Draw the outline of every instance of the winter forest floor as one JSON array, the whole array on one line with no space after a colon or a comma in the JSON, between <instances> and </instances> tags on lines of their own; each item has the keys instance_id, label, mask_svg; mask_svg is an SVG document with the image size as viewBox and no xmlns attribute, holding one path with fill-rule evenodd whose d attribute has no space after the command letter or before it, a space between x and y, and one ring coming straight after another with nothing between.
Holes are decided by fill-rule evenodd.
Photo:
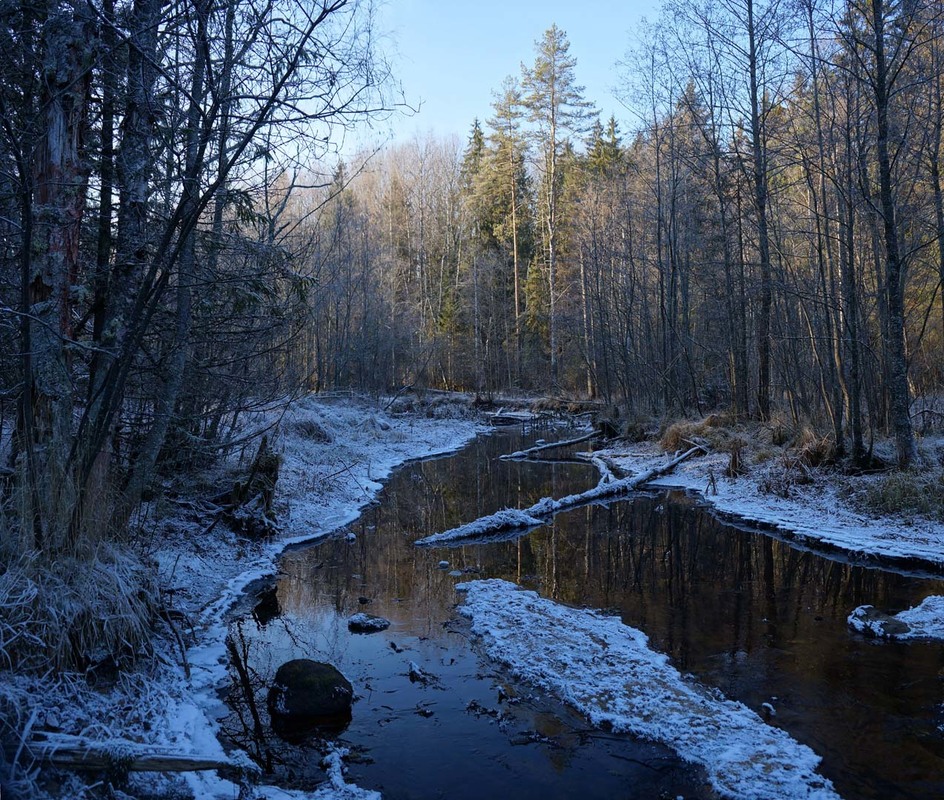
<instances>
[{"instance_id":1,"label":"winter forest floor","mask_svg":"<svg viewBox=\"0 0 944 800\"><path fill-rule=\"evenodd\" d=\"M159 746L235 763L233 771L181 773L171 777L133 772L119 791L100 781L92 785L69 773L38 772L25 753L14 747L12 779L3 795L38 790L53 798L132 797L254 797L287 798L377 797L343 781L340 752L329 753L324 764L329 779L315 795L254 786L241 788L240 767L251 773L251 764L225 752L216 737L216 719L222 704L216 690L227 677L226 614L249 584L273 572L279 554L287 545L326 536L352 521L376 495L384 479L401 463L455 450L485 429L464 402L427 403L418 409L398 402L399 413L389 413L371 401L345 396L304 399L280 420L275 446L282 458L276 501L279 534L267 541L247 541L218 523L198 498L211 495L241 474L235 462L180 486L142 511L138 545L142 557L152 564L160 590L177 623L167 625L156 638L155 658L135 672L103 677L92 687L85 676L42 678L0 673L0 701L20 709L19 729L28 737L37 733L78 735L108 744L118 756L138 745ZM913 508L896 500L908 491L884 475L849 476L819 464L811 442L794 439L777 446L756 428L729 432L702 423L674 431L680 450L693 437L710 445L711 454L689 460L652 484L696 491L721 514L764 524L775 535L799 546L842 553L853 561L937 572L944 568L944 520L940 508ZM614 468L636 474L666 460L666 447L673 445L671 428L659 443L614 441L597 454ZM944 436L926 436L921 442L924 470L905 477L925 496L941 489ZM881 514L876 509L883 503L906 511Z\"/></svg>"}]
</instances>

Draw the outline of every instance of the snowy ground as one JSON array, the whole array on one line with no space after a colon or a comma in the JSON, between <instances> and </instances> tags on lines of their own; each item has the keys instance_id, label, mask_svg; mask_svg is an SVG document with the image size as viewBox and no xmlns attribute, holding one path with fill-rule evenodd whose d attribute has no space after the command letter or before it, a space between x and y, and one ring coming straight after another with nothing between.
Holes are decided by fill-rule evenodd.
<instances>
[{"instance_id":1,"label":"snowy ground","mask_svg":"<svg viewBox=\"0 0 944 800\"><path fill-rule=\"evenodd\" d=\"M814 772L821 758L783 731L767 724L749 708L706 688L680 674L665 655L650 650L646 635L615 618L603 616L594 611L568 608L501 580L483 580L457 586L467 596L459 611L472 620L472 632L482 640L488 656L508 666L515 676L552 692L585 714L593 724L667 744L686 760L704 767L714 788L724 797L790 800L801 798L838 799L830 781Z\"/></svg>"},{"instance_id":2,"label":"snowy ground","mask_svg":"<svg viewBox=\"0 0 944 800\"><path fill-rule=\"evenodd\" d=\"M142 519L143 545L173 606L186 614L192 624L196 642L187 649L188 680L179 655L169 643L153 678L138 678L97 699L100 723L88 709L61 714L60 727L116 739L123 737L213 757L227 758L216 738L216 717L223 710L214 690L226 679L225 614L251 581L272 573L278 555L287 544L326 536L354 519L394 468L405 461L456 450L473 437L478 427L469 419L390 416L364 401L347 398L306 398L280 421L274 442L283 459L277 497L281 533L273 542L251 543L216 525L193 499L153 506ZM816 774L817 755L743 707L697 685L674 670L664 656L650 651L644 634L590 612L569 609L496 582L476 582L470 585L465 609L490 656L505 663L521 677L555 691L596 721L672 745L686 759L704 765L719 793L736 797L836 797L829 782ZM735 479L724 476L729 456L719 454L691 459L652 484L697 490L720 511L775 526L788 538L862 554L944 565L944 526L930 522L871 518L850 507L837 481L824 479L792 490L788 498L763 490L777 464L771 463ZM600 452L607 463L636 474L664 463L668 457L653 444L638 444ZM329 779L314 798L364 800L378 796L344 783L341 753L330 753L324 762ZM197 798L236 798L240 787L211 773L189 773L184 780ZM944 612L944 604L932 604L906 620L913 631L933 631ZM255 787L255 796L283 800L314 796L271 787ZM235 476L216 475L218 492ZM65 686L61 696L79 696L79 689ZM71 796L79 798L82 787L77 783Z\"/></svg>"},{"instance_id":3,"label":"snowy ground","mask_svg":"<svg viewBox=\"0 0 944 800\"><path fill-rule=\"evenodd\" d=\"M854 508L847 498L847 491L840 480L814 470L812 483L790 487L788 498L762 488L781 481L782 463L775 459L751 467L746 475L734 478L725 476L730 457L722 452L688 460L670 474L654 480L648 485L695 490L721 512L772 526L782 532L784 537L813 545L820 544L847 552L852 556L871 555L895 561L923 561L936 566L944 566L944 525L923 518L882 517L870 516ZM651 442L619 447L599 452L621 468L633 473L641 472L665 461L667 455ZM935 440L928 444L929 448L941 450L942 442ZM855 479L863 483L876 478L863 477Z\"/></svg>"}]
</instances>

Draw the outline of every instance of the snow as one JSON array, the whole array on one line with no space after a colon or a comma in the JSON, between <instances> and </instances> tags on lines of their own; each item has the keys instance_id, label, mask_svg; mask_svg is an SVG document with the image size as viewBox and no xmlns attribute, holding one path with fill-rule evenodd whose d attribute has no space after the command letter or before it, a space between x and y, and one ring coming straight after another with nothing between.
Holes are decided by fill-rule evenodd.
<instances>
[{"instance_id":1,"label":"snow","mask_svg":"<svg viewBox=\"0 0 944 800\"><path fill-rule=\"evenodd\" d=\"M386 630L390 625L389 620L373 615L361 612L353 615L348 619L348 626L351 630L363 633L376 632Z\"/></svg>"},{"instance_id":2,"label":"snow","mask_svg":"<svg viewBox=\"0 0 944 800\"><path fill-rule=\"evenodd\" d=\"M349 751L345 748L334 747L324 758L321 764L328 776L328 780L313 792L307 792L288 790L273 786L261 786L256 788L256 796L262 800L381 800L382 796L379 792L364 789L345 782L344 775L343 758L347 756Z\"/></svg>"},{"instance_id":3,"label":"snow","mask_svg":"<svg viewBox=\"0 0 944 800\"><path fill-rule=\"evenodd\" d=\"M919 605L897 614L887 616L878 612L870 605L857 607L849 616L848 623L854 629L862 633L883 638L902 640L933 639L944 640L944 596L933 595L924 599ZM888 625L889 621L904 624L904 628L900 625Z\"/></svg>"},{"instance_id":4,"label":"snow","mask_svg":"<svg viewBox=\"0 0 944 800\"><path fill-rule=\"evenodd\" d=\"M847 552L852 556L871 555L890 560L924 561L937 566L944 566L944 525L929 520L871 516L854 509L844 494L841 482L813 469L814 481L809 485L792 487L790 496L785 498L762 489L763 483L773 475L778 467L777 458L770 463L753 465L749 475L733 478L724 475L730 457L723 453L714 453L708 456L691 459L678 467L671 474L649 481L648 487L680 488L697 491L720 512L771 526L788 539L813 545L818 543ZM665 456L654 443L641 443L597 452L620 468L634 472L645 470L661 462Z\"/></svg>"},{"instance_id":5,"label":"snow","mask_svg":"<svg viewBox=\"0 0 944 800\"><path fill-rule=\"evenodd\" d=\"M188 615L197 642L186 651L191 676L187 679L170 644L164 662L132 687L101 694L70 690L59 695L83 703L74 723L86 733L98 710L133 707L147 711L147 725L139 725L128 739L220 760L236 760L252 772L248 758L225 753L217 736L219 719L226 711L216 689L227 681L226 614L250 583L274 572L277 557L287 545L328 536L356 518L364 506L375 499L383 480L403 462L451 452L463 446L481 430L470 418L389 416L368 400L349 396L330 398L314 396L301 400L279 420L279 410L249 421L258 430L280 423L272 444L283 456L275 501L281 535L272 541L251 542L236 536L222 524L212 525L212 515L192 498L173 506L165 501L145 508L137 521L142 532L140 547L157 566L158 580L172 606ZM314 793L289 791L269 786L255 787L256 796L279 800L373 800L381 795L345 783L341 773L341 750L326 759L329 780ZM192 772L173 779L184 783L194 797L210 800L242 796L238 785L211 772ZM108 712L112 727L101 726L97 738L107 740L128 734L120 714ZM218 476L214 490L205 490L207 497L232 484L233 476ZM165 778L144 775L134 777L150 791ZM156 697L144 707L141 701L142 690Z\"/></svg>"},{"instance_id":6,"label":"snow","mask_svg":"<svg viewBox=\"0 0 944 800\"><path fill-rule=\"evenodd\" d=\"M207 522L187 509L171 509L162 518L139 520L151 530L153 545L147 554L157 562L161 584L174 590L175 606L206 620L217 619L249 583L273 571L276 559L286 546L322 538L351 523L376 496L391 471L407 461L449 453L461 448L481 430L470 418L427 418L416 415L391 417L365 398L310 396L299 401L278 421L278 412L258 416L250 422L257 430L279 423L273 446L282 457L274 504L281 535L269 542L251 542L236 536L220 523L207 535ZM233 482L231 477L220 477L216 492Z\"/></svg>"},{"instance_id":7,"label":"snow","mask_svg":"<svg viewBox=\"0 0 944 800\"><path fill-rule=\"evenodd\" d=\"M820 757L779 729L765 723L755 712L680 674L665 655L650 650L645 634L620 622L617 618L602 616L593 611L567 608L502 580L482 580L460 585L465 599L459 611L472 620L472 633L480 638L489 657L507 665L516 676L553 693L586 715L593 724L666 744L686 760L704 767L714 788L725 797L750 799L781 800L838 798L829 780L815 773Z\"/></svg>"},{"instance_id":8,"label":"snow","mask_svg":"<svg viewBox=\"0 0 944 800\"><path fill-rule=\"evenodd\" d=\"M544 525L546 521L535 517L525 511L514 509L505 509L483 517L455 528L420 539L415 544L422 546L433 546L444 543L454 543L459 540L476 539L489 535L513 531L522 531Z\"/></svg>"}]
</instances>

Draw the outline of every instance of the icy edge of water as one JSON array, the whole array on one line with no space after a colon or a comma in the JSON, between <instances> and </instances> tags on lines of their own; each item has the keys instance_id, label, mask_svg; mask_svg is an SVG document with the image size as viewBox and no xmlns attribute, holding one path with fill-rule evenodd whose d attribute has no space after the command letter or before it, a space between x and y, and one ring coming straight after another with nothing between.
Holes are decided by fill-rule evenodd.
<instances>
[{"instance_id":1,"label":"icy edge of water","mask_svg":"<svg viewBox=\"0 0 944 800\"><path fill-rule=\"evenodd\" d=\"M776 463L754 465L750 475L733 478L725 476L729 456L717 453L705 457L693 459L678 467L672 474L651 480L649 486L693 490L720 512L771 526L812 543L817 542L855 556L862 555L901 561L921 561L944 568L944 526L929 520L906 520L888 516L879 518L855 510L844 497L837 481L825 475L810 486L793 487L789 498L761 489L765 481L775 476ZM623 469L639 473L666 457L654 444L615 447L601 452Z\"/></svg>"},{"instance_id":2,"label":"icy edge of water","mask_svg":"<svg viewBox=\"0 0 944 800\"><path fill-rule=\"evenodd\" d=\"M464 600L458 611L472 621L472 633L481 639L488 656L508 666L517 677L551 692L589 717L593 724L666 744L686 760L704 767L714 788L726 797L761 800L830 799L839 798L830 781L814 772L821 758L780 729L770 726L743 704L726 699L718 692L704 687L679 673L666 656L650 649L645 633L623 624L619 619L560 605L502 580L483 580L460 584Z\"/></svg>"},{"instance_id":3,"label":"icy edge of water","mask_svg":"<svg viewBox=\"0 0 944 800\"><path fill-rule=\"evenodd\" d=\"M224 756L215 719L226 712L215 688L227 679L226 614L250 583L272 573L277 559L287 546L325 537L357 518L364 506L374 499L392 470L409 461L448 454L464 446L484 429L469 419L429 419L420 416L390 417L371 403L356 399L324 402L315 396L300 401L283 419L277 444L283 459L276 503L281 508L284 536L257 549L248 559L238 557L239 540L223 541L212 554L213 584L205 594L216 598L199 614L198 643L187 651L192 676L188 684L181 674L168 690L173 698L154 738L185 750ZM255 787L256 795L270 799L315 797L319 800L373 800L381 795L343 782L339 775L341 754L327 761L329 781L313 795L266 786ZM233 798L239 793L239 786L212 773L188 773L184 780L198 798ZM195 557L186 547L191 543L185 535L159 559L181 571L183 563Z\"/></svg>"}]
</instances>

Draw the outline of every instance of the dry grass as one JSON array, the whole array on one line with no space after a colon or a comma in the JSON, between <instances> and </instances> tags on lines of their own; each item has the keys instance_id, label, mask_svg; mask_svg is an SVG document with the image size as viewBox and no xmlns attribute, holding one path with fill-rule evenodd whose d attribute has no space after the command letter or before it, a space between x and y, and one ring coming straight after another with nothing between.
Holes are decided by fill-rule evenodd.
<instances>
[{"instance_id":1,"label":"dry grass","mask_svg":"<svg viewBox=\"0 0 944 800\"><path fill-rule=\"evenodd\" d=\"M319 423L309 418L291 419L285 426L285 432L316 443L330 443L332 440L330 435Z\"/></svg>"},{"instance_id":2,"label":"dry grass","mask_svg":"<svg viewBox=\"0 0 944 800\"><path fill-rule=\"evenodd\" d=\"M156 588L140 560L112 546L103 544L89 557L63 556L51 563L35 553L24 554L8 562L0 577L0 668L33 671L84 669L109 657L121 662L127 662L148 651L156 605Z\"/></svg>"},{"instance_id":3,"label":"dry grass","mask_svg":"<svg viewBox=\"0 0 944 800\"><path fill-rule=\"evenodd\" d=\"M808 427L804 427L796 436L791 446L794 458L800 463L807 467L814 468L834 463L836 459L836 452L835 443L831 436L821 436Z\"/></svg>"},{"instance_id":4,"label":"dry grass","mask_svg":"<svg viewBox=\"0 0 944 800\"><path fill-rule=\"evenodd\" d=\"M711 449L717 451L730 452L740 438L740 430L734 417L726 414L712 414L699 421L685 420L672 423L661 436L659 444L664 451L671 452L689 448L694 444L706 445Z\"/></svg>"},{"instance_id":5,"label":"dry grass","mask_svg":"<svg viewBox=\"0 0 944 800\"><path fill-rule=\"evenodd\" d=\"M906 471L902 472L893 472L868 482L858 497L858 503L871 512L881 514L897 514L909 517L918 516L944 523L944 470L936 470L929 472Z\"/></svg>"}]
</instances>

